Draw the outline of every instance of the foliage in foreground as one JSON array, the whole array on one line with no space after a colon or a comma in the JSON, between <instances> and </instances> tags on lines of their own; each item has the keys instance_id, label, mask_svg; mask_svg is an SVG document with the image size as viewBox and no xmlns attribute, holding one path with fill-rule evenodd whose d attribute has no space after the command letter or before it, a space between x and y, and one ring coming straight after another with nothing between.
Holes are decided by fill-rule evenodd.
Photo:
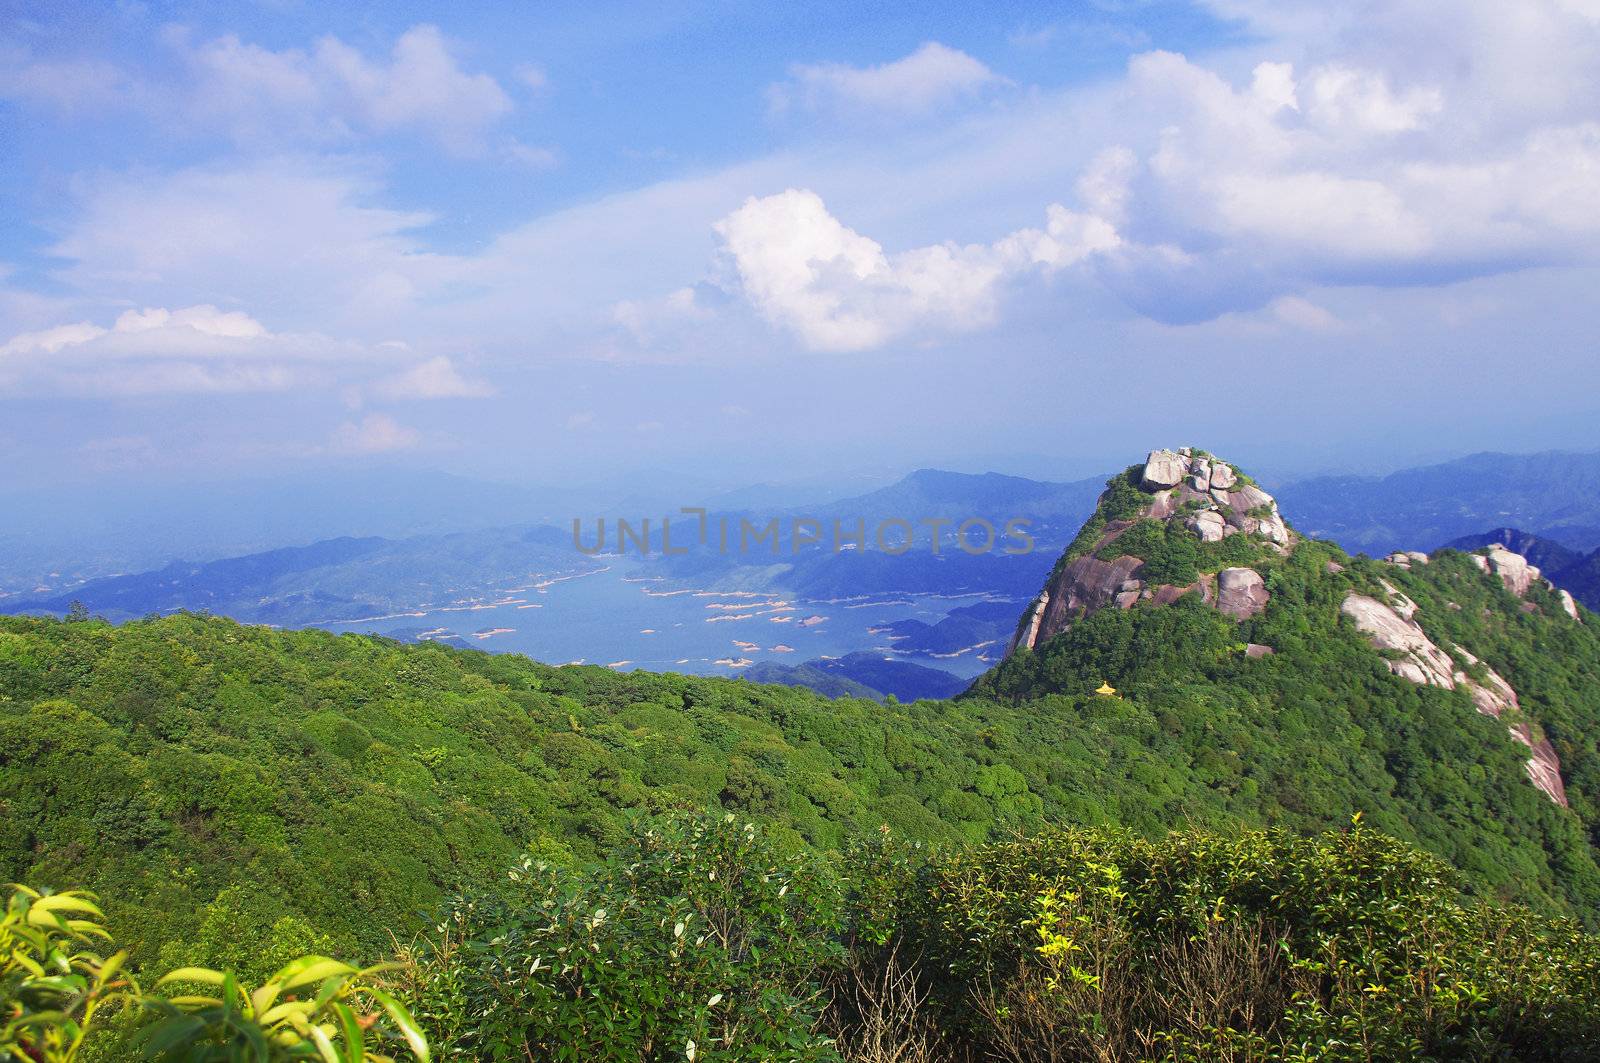
<instances>
[{"instance_id":1,"label":"foliage in foreground","mask_svg":"<svg viewBox=\"0 0 1600 1063\"><path fill-rule=\"evenodd\" d=\"M874 895L898 898L871 913L877 938L920 958L938 1020L949 1033L981 1055L1017 1060L1096 1059L1235 1059L1336 1060L1465 1059L1574 1060L1600 1058L1600 940L1570 920L1543 918L1519 906L1492 906L1464 899L1458 874L1433 857L1359 825L1309 838L1273 832L1220 835L1191 831L1152 841L1120 831L1067 829L916 862L890 856Z\"/></svg>"},{"instance_id":2,"label":"foliage in foreground","mask_svg":"<svg viewBox=\"0 0 1600 1063\"><path fill-rule=\"evenodd\" d=\"M652 827L597 866L574 870L521 864L499 898L459 902L412 959L417 1012L444 1048L478 1059L697 1060L1117 1060L1578 1060L1600 1058L1600 941L1569 921L1465 899L1456 874L1435 858L1363 827L1306 838L1276 832L1184 833L1153 841L1119 830L1060 829L984 847L930 853L880 838L854 849L831 876L793 861L747 823L713 816Z\"/></svg>"},{"instance_id":3,"label":"foliage in foreground","mask_svg":"<svg viewBox=\"0 0 1600 1063\"><path fill-rule=\"evenodd\" d=\"M375 983L373 976L395 965L387 964L362 970L323 956L301 956L252 991L241 986L234 973L186 967L168 973L156 984L179 987L214 987L217 994L144 995L126 969L126 951L104 958L87 947L96 939L111 941L93 896L77 890L52 895L14 884L0 926L0 1063L70 1063L82 1059L139 1058L167 1063L318 1061L325 1063L391 1063L392 1057L379 1050L391 1042L405 1045L413 1059L427 1063L429 1046L404 1005Z\"/></svg>"},{"instance_id":4,"label":"foliage in foreground","mask_svg":"<svg viewBox=\"0 0 1600 1063\"><path fill-rule=\"evenodd\" d=\"M642 829L606 860L580 872L525 858L500 889L455 901L416 957L418 1017L430 1024L443 1051L478 1060L824 1060L833 1055L818 1022L822 1007L819 973L842 960L840 895L836 878L811 859L782 853L749 822L729 815L670 819Z\"/></svg>"},{"instance_id":5,"label":"foliage in foreground","mask_svg":"<svg viewBox=\"0 0 1600 1063\"><path fill-rule=\"evenodd\" d=\"M78 890L49 895L20 885L11 889L0 925L0 1050L0 1061L27 1060L37 1063L62 1063L76 1057L99 1010L115 1007L139 991L123 969L128 955L119 951L106 959L93 949L95 940L110 941L110 936L96 920L101 914L93 896Z\"/></svg>"},{"instance_id":6,"label":"foliage in foreground","mask_svg":"<svg viewBox=\"0 0 1600 1063\"><path fill-rule=\"evenodd\" d=\"M95 1009L123 1004L125 1028L100 1035L98 1059L384 1061L386 1053L493 1061L539 1059L640 1063L790 1060L856 1063L1257 1060L1592 1060L1600 1057L1600 940L1570 921L1470 900L1440 860L1361 825L1308 838L1280 832L1176 833L1154 840L1116 829L1055 829L986 846L932 851L877 834L830 867L795 853L749 821L718 813L647 823L602 861L580 867L525 859L502 882L452 902L433 929L392 964L362 971L322 957L302 957L251 990L227 972L180 968L159 981L180 994L149 998L114 963L79 953L82 940L102 934L89 898L17 890L7 911L2 1061L68 1063L96 1047ZM79 978L39 983L62 964Z\"/></svg>"}]
</instances>

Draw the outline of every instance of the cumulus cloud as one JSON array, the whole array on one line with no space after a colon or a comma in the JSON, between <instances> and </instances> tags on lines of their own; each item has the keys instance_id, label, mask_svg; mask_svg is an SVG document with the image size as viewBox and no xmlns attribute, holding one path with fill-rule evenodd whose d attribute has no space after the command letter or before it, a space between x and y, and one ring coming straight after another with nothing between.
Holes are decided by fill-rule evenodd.
<instances>
[{"instance_id":1,"label":"cumulus cloud","mask_svg":"<svg viewBox=\"0 0 1600 1063\"><path fill-rule=\"evenodd\" d=\"M1180 55L1149 52L1130 65L1129 93L1173 119L1144 163L1146 178L1133 194L1134 209L1143 211L1145 227L1198 250L1208 245L1249 254L1294 281L1293 273L1320 280L1379 281L1399 268L1450 273L1519 266L1531 260L1559 261L1600 234L1600 216L1578 188L1600 168L1600 125L1592 121L1529 130L1503 143L1459 144L1454 128L1436 129L1446 116L1448 96L1438 85L1395 87L1385 72L1324 63L1298 76L1287 63L1261 64L1249 85L1237 87Z\"/></svg>"},{"instance_id":2,"label":"cumulus cloud","mask_svg":"<svg viewBox=\"0 0 1600 1063\"><path fill-rule=\"evenodd\" d=\"M928 42L904 58L876 66L857 67L836 63L796 64L790 68L790 79L769 87L768 102L774 113L791 110L824 111L845 114L892 115L922 114L1005 82L978 59L937 42Z\"/></svg>"},{"instance_id":3,"label":"cumulus cloud","mask_svg":"<svg viewBox=\"0 0 1600 1063\"><path fill-rule=\"evenodd\" d=\"M1575 3L1403 0L1345 5L1215 0L1213 7L1248 23L1250 41L1219 58L1154 51L1135 56L1124 75L1093 87L1003 95L980 114L962 112L959 137L929 122L893 121L844 152L808 146L592 200L501 230L474 252L429 249L426 213L389 207L379 169L286 153L163 173L144 171L80 178L57 230L55 289L103 305L247 304L284 330L377 336L472 338L474 350L565 351L612 357L621 346L726 358L748 349L746 329L777 325L813 349L856 350L990 326L1018 288L1041 300L1106 289L1138 313L1171 323L1268 310L1276 300L1336 285L1432 285L1540 265L1595 262L1600 244L1600 24ZM261 114L297 111L335 89L351 98L329 109L328 138L408 128L434 134L417 98L392 87L396 79L433 77L461 99L495 158L519 154L491 125L502 111L437 34L421 34L391 55L351 53L349 46L277 51L228 40L177 43L235 79L213 94L218 114L247 115L241 96L279 102ZM936 113L1001 83L979 60L934 44L882 67L804 66L774 91L785 107L881 114ZM68 319L36 310L11 315L13 332ZM1009 232L1019 209L1045 217L1037 229ZM728 313L730 298L746 302L756 314ZM826 189L835 215L809 189ZM794 190L745 201L754 190ZM550 162L535 147L527 165Z\"/></svg>"},{"instance_id":4,"label":"cumulus cloud","mask_svg":"<svg viewBox=\"0 0 1600 1063\"><path fill-rule=\"evenodd\" d=\"M350 455L371 455L412 449L420 443L421 435L416 430L400 424L386 414L370 413L357 422L344 422L336 429L329 441L329 449L335 453Z\"/></svg>"},{"instance_id":5,"label":"cumulus cloud","mask_svg":"<svg viewBox=\"0 0 1600 1063\"><path fill-rule=\"evenodd\" d=\"M0 357L18 357L37 354L52 355L106 338L107 342L96 344L96 350L122 357L169 354L183 355L191 353L197 342L206 346L209 340L249 340L268 336L267 329L243 312L220 310L212 305L198 305L174 310L158 307L126 311L108 328L83 321L38 331L19 334L0 346Z\"/></svg>"},{"instance_id":6,"label":"cumulus cloud","mask_svg":"<svg viewBox=\"0 0 1600 1063\"><path fill-rule=\"evenodd\" d=\"M274 334L246 313L198 305L175 309L155 307L122 312L109 327L85 321L17 334L0 345L0 381L10 390L102 395L282 391L300 382L323 379L327 367L361 362L373 356L359 345L334 341L318 334Z\"/></svg>"},{"instance_id":7,"label":"cumulus cloud","mask_svg":"<svg viewBox=\"0 0 1600 1063\"><path fill-rule=\"evenodd\" d=\"M1045 230L1020 230L990 245L940 244L889 254L878 242L845 226L828 211L821 198L812 191L792 189L762 198L754 198L714 225L734 266L742 292L767 320L794 331L806 345L818 350L851 351L875 347L908 332L928 328L961 331L981 327L994 319L999 286L1006 278L1033 266L1056 270L1118 246L1116 230L1104 220L1051 205Z\"/></svg>"},{"instance_id":8,"label":"cumulus cloud","mask_svg":"<svg viewBox=\"0 0 1600 1063\"><path fill-rule=\"evenodd\" d=\"M405 371L380 382L375 389L381 396L392 399L414 399L479 398L491 396L494 392L486 383L464 377L448 357L439 356L420 363Z\"/></svg>"},{"instance_id":9,"label":"cumulus cloud","mask_svg":"<svg viewBox=\"0 0 1600 1063\"><path fill-rule=\"evenodd\" d=\"M1600 230L1600 17L1579 2L1548 0L1508 5L1472 0L1444 16L1432 0L1353 5L1330 13L1325 5L1218 0L1215 7L1267 37L1255 66L1241 79L1174 52L1150 51L1133 57L1123 80L1106 91L1100 128L1112 136L1081 170L1075 189L1078 213L1051 206L1049 235L1064 251L1023 234L979 248L948 246L896 256L811 209L751 211L722 223L748 299L770 320L794 330L812 347L850 349L877 346L922 324L961 329L991 321L998 287L1022 260L1053 268L1092 254L1093 275L1140 313L1171 323L1205 320L1228 312L1299 306L1279 301L1316 285L1444 283L1521 268L1595 261ZM1056 116L1046 111L1032 135L1047 136ZM1291 313L1294 325L1316 327L1311 315Z\"/></svg>"}]
</instances>

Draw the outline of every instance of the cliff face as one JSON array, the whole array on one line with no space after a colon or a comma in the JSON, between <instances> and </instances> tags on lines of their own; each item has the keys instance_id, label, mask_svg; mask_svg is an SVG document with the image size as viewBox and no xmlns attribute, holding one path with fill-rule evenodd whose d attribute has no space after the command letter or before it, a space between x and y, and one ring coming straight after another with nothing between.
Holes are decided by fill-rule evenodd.
<instances>
[{"instance_id":1,"label":"cliff face","mask_svg":"<svg viewBox=\"0 0 1600 1063\"><path fill-rule=\"evenodd\" d=\"M1166 605L1189 593L1240 619L1258 614L1269 600L1262 576L1252 567L1210 560L1247 557L1256 550L1289 551L1295 540L1273 497L1243 477L1233 465L1203 452L1186 449L1152 451L1143 466L1126 473L1129 485L1137 484L1138 502L1106 517L1100 535L1073 556L1072 551L1025 613L1011 646L1033 648L1066 629L1072 622L1103 607L1130 608L1141 602ZM1171 583L1172 566L1155 566L1156 558L1119 550L1118 541L1142 522L1158 522L1167 537L1181 531L1202 547L1245 535L1251 548L1198 553L1190 581Z\"/></svg>"},{"instance_id":2,"label":"cliff face","mask_svg":"<svg viewBox=\"0 0 1600 1063\"><path fill-rule=\"evenodd\" d=\"M1285 523L1275 500L1229 463L1204 452L1185 449L1152 451L1144 463L1111 480L1098 510L1021 619L1010 650L1036 649L1098 610L1164 606L1190 594L1242 623L1270 607L1270 570L1295 551L1300 539ZM1535 720L1529 719L1512 684L1463 645L1440 646L1427 633L1417 603L1372 569L1373 564L1421 574L1433 559L1420 552L1400 552L1377 563L1364 561L1360 580L1335 561L1318 570L1344 587L1340 613L1362 634L1394 675L1408 682L1462 692L1479 712L1504 722L1512 738L1526 747L1528 778L1557 805L1567 805L1559 758ZM1583 620L1571 596L1554 587L1527 559L1497 543L1468 556L1481 573L1520 600L1523 613L1541 609L1529 596L1536 586L1554 598L1541 598L1546 612L1559 611L1564 622ZM1247 657L1271 655L1273 647L1248 643Z\"/></svg>"},{"instance_id":3,"label":"cliff face","mask_svg":"<svg viewBox=\"0 0 1600 1063\"><path fill-rule=\"evenodd\" d=\"M1385 654L1384 661L1392 673L1418 685L1429 685L1466 692L1479 712L1497 719L1510 716L1509 734L1530 750L1526 768L1532 783L1563 808L1568 805L1558 757L1551 743L1537 734L1531 724L1523 719L1517 693L1504 678L1463 647L1454 647L1454 657L1434 643L1415 620L1417 605L1386 581L1382 583L1388 601L1355 593L1348 594L1340 608L1368 638L1374 647Z\"/></svg>"}]
</instances>

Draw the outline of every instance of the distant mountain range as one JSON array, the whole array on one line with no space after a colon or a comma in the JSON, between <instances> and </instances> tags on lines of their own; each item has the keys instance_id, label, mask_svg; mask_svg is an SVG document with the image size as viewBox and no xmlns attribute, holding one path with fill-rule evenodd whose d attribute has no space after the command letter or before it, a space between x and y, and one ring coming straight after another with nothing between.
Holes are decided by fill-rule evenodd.
<instances>
[{"instance_id":1,"label":"distant mountain range","mask_svg":"<svg viewBox=\"0 0 1600 1063\"><path fill-rule=\"evenodd\" d=\"M1034 595L1083 521L1094 511L1105 477L1060 483L996 474L963 474L927 469L863 495L801 507L758 508L757 503L781 501L783 488L764 488L723 496L731 506L710 516L786 522L800 516L869 528L868 548L834 551L827 545L740 554L703 550L645 561L656 575L677 586L775 592L814 601L897 594L984 594L985 601L952 608L943 618L898 620L880 631L896 664L917 661L930 676L865 667L870 661L765 665L753 674L775 682L798 682L831 693L945 696L966 681L940 669L939 662L964 654L992 654L1010 638L1020 606ZM355 620L441 605L488 601L515 581L591 570L600 560L576 552L564 522L409 535L353 535L225 558L172 562L130 574L84 579L63 573L43 587L0 594L0 612L66 612L73 601L113 620L199 609L250 622L292 627ZM1300 532L1376 556L1398 549L1472 548L1496 541L1530 557L1550 579L1593 608L1600 599L1600 454L1551 453L1534 455L1485 454L1381 477L1322 477L1289 484L1276 492ZM445 512L475 512L499 490L449 478L439 480L435 499L407 499L403 481L380 478L365 487L376 526L402 528L446 520ZM924 521L974 518L1002 527L1012 517L1027 519L1036 548L1029 554L969 554L956 548L948 527L935 553ZM890 518L909 521L919 528L917 547L897 556L872 547L869 529ZM659 514L642 494L607 516L654 517L659 550ZM499 500L513 513L533 512L525 494L507 493ZM568 513L578 502L558 496L539 512ZM306 502L312 513L333 511L325 491ZM882 644L860 647L873 662L885 662ZM296 522L267 523L256 534L269 537ZM50 514L34 513L27 520L43 526ZM155 514L129 520L159 523Z\"/></svg>"},{"instance_id":2,"label":"distant mountain range","mask_svg":"<svg viewBox=\"0 0 1600 1063\"><path fill-rule=\"evenodd\" d=\"M1515 527L1584 552L1600 547L1600 453L1548 452L1528 455L1482 453L1441 464L1405 470L1381 477L1337 476L1301 480L1279 487L1276 495L1298 530L1315 537L1334 539L1347 549L1380 555L1396 550L1431 550L1463 536L1478 534L1492 528Z\"/></svg>"},{"instance_id":3,"label":"distant mountain range","mask_svg":"<svg viewBox=\"0 0 1600 1063\"><path fill-rule=\"evenodd\" d=\"M546 525L394 539L346 537L208 562L174 562L155 570L68 584L46 594L0 596L0 613L64 613L74 601L113 621L183 610L207 611L246 622L300 626L386 614L427 604L481 596L508 579L535 573L554 575L593 564L572 550L569 533Z\"/></svg>"}]
</instances>

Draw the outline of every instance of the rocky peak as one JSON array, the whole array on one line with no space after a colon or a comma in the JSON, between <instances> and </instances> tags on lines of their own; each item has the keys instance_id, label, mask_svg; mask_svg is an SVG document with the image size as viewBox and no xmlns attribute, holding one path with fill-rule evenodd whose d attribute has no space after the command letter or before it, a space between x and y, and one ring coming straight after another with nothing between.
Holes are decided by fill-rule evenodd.
<instances>
[{"instance_id":1,"label":"rocky peak","mask_svg":"<svg viewBox=\"0 0 1600 1063\"><path fill-rule=\"evenodd\" d=\"M1145 461L1111 480L1096 512L1020 622L1012 646L1036 647L1084 616L1106 607L1127 609L1144 602L1162 606L1192 593L1239 620L1258 614L1269 600L1264 579L1248 563L1265 552L1288 553L1295 539L1282 517L1275 500L1230 463L1208 453L1189 448L1152 450ZM1226 542L1242 535L1240 545Z\"/></svg>"}]
</instances>

